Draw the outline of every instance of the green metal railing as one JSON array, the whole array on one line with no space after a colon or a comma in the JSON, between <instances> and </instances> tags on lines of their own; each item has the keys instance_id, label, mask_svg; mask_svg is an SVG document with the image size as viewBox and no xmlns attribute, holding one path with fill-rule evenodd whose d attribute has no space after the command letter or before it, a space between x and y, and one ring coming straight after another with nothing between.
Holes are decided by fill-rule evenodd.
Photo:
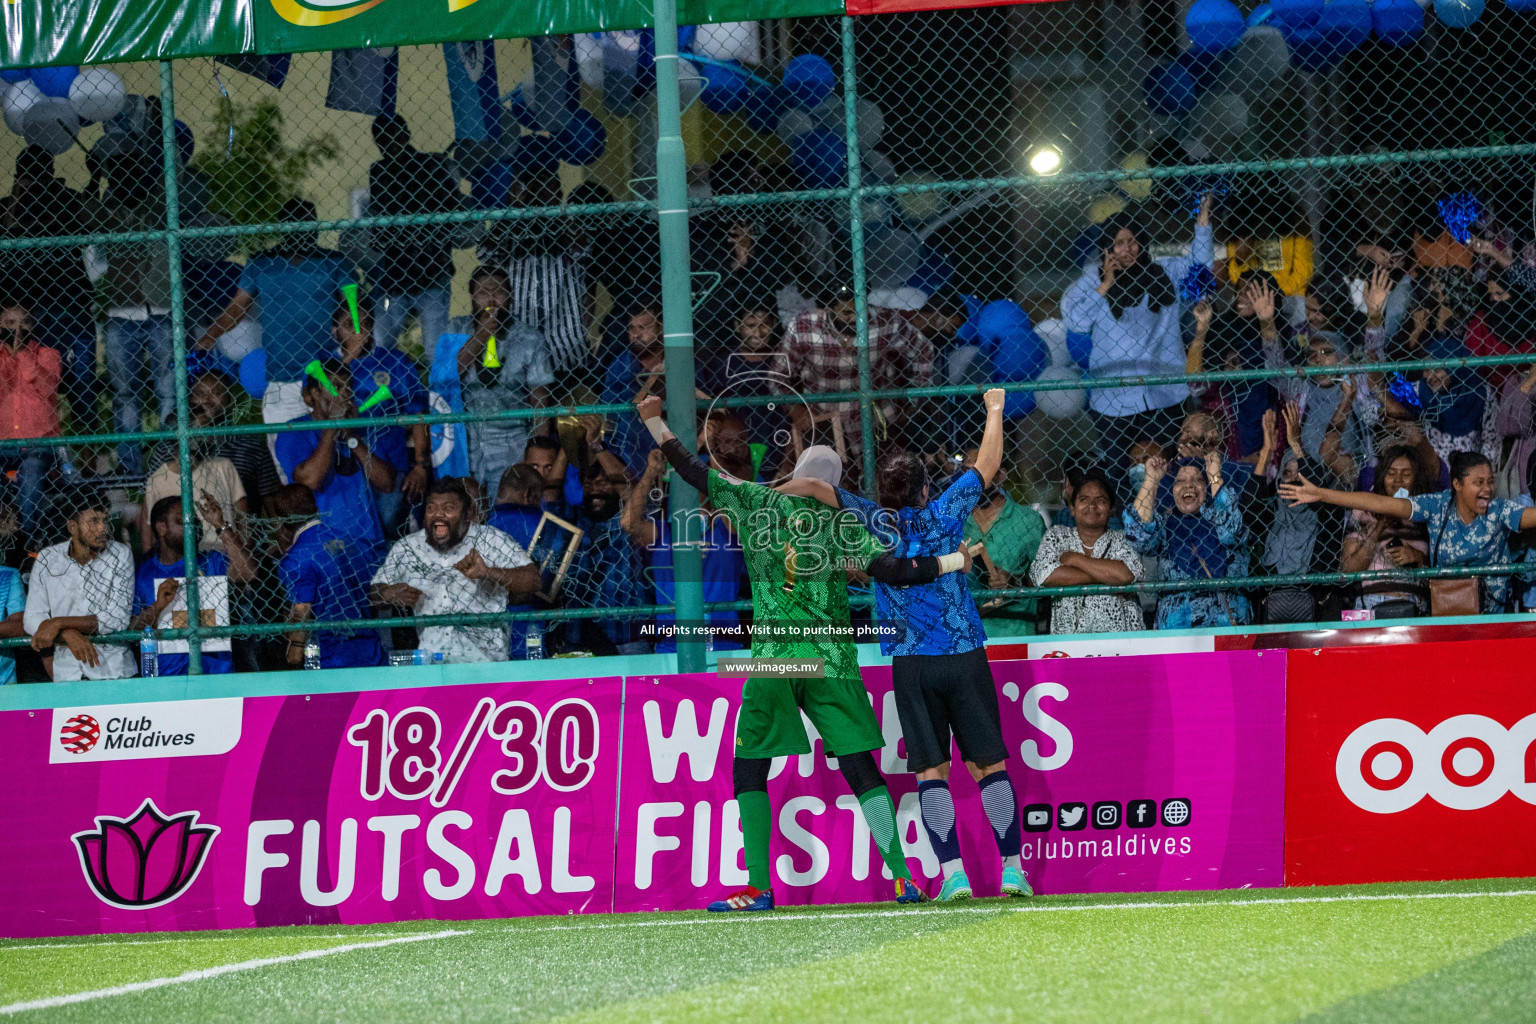
<instances>
[{"instance_id":1,"label":"green metal railing","mask_svg":"<svg viewBox=\"0 0 1536 1024\"><path fill-rule=\"evenodd\" d=\"M875 403L882 400L955 398L978 394L980 386L934 385L876 389L869 340L870 309L864 209L867 201L912 196L1008 192L1035 201L1125 182L1167 182L1219 176L1234 178L1395 167L1432 167L1536 158L1536 143L1303 156L1128 169L1071 171L1045 177L1026 173L924 182L867 181L858 130L861 57L855 19L844 15L836 27L847 186L690 199L679 101L674 0L659 0L656 11L658 103L657 200L343 218L300 224L276 223L182 226L175 87L170 61L159 64L162 168L165 193L165 227L159 230L0 240L0 251L128 243L165 245L169 252L176 423L172 429L79 433L60 438L0 439L0 454L39 446L174 441L179 459L185 564L196 565L192 442L204 438L356 427L355 419L194 427L188 414L186 300L183 249L188 241L302 233L654 214L659 227L669 422L690 449L696 445L694 412L711 406L746 410L776 403L771 396L692 400L695 382L689 215L742 208L839 209L850 245L849 278L855 303L858 390L796 395L808 403L857 402L863 438L875 437ZM674 613L680 622L701 621L709 611L749 611L751 602L704 603L696 493L680 480L673 480L670 499L676 543L676 604L605 608L570 608L471 615L390 617L303 623L306 629L365 629L647 617ZM1517 354L1409 359L1330 366L1221 370L1126 377L1015 381L995 384L1010 393L1098 390L1173 384L1252 382L1365 373L1527 366L1536 356ZM1149 582L1124 586L1010 587L985 590L988 597L1035 598L1363 583L1473 576L1510 576L1528 571L1522 562L1488 566L1302 574ZM568 415L633 416L630 404L595 402L537 408L409 415L369 421L369 425L430 425L531 420ZM295 628L287 622L202 626L196 573L187 578L188 628L161 631L166 638L188 640L191 673L201 673L203 641L212 638L273 635ZM679 642L680 666L686 671L703 667L703 644L686 639ZM864 481L875 480L875 445L867 442L860 451ZM116 632L100 639L131 643L138 634ZM855 595L855 605L868 606L872 599ZM0 642L3 647L23 645L21 639Z\"/></svg>"}]
</instances>

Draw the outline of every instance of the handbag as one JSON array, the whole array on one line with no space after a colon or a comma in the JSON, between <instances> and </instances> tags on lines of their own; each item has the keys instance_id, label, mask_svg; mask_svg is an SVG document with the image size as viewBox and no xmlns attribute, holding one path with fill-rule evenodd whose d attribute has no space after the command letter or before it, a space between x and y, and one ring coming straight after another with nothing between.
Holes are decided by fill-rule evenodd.
<instances>
[{"instance_id":1,"label":"handbag","mask_svg":"<svg viewBox=\"0 0 1536 1024\"><path fill-rule=\"evenodd\" d=\"M1436 617L1478 615L1481 611L1482 581L1479 577L1459 578L1432 578L1427 581L1430 594L1431 615ZM1448 505L1431 554L1431 566L1438 566L1438 552L1454 503L1454 498Z\"/></svg>"},{"instance_id":2,"label":"handbag","mask_svg":"<svg viewBox=\"0 0 1536 1024\"><path fill-rule=\"evenodd\" d=\"M1271 592L1265 600L1266 621L1271 624L1288 623L1307 623L1316 621L1316 602L1312 593L1306 589L1296 588L1283 588Z\"/></svg>"}]
</instances>

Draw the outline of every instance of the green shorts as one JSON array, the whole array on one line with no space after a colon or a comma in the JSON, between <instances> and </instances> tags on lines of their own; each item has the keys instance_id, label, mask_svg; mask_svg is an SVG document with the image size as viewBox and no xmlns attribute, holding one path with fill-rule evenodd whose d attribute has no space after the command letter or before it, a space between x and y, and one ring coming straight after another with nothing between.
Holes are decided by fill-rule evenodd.
<instances>
[{"instance_id":1,"label":"green shorts","mask_svg":"<svg viewBox=\"0 0 1536 1024\"><path fill-rule=\"evenodd\" d=\"M811 753L811 746L801 715L802 710L821 737L827 756L840 756L879 749L884 746L884 738L875 717L868 695L861 680L760 678L756 677L746 680L737 728L735 756L746 758L764 758Z\"/></svg>"}]
</instances>

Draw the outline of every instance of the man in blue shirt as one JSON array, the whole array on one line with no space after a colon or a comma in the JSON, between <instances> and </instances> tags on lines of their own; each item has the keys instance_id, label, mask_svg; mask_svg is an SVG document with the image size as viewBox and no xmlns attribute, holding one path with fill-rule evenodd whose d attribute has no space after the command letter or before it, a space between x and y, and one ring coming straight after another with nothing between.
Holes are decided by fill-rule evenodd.
<instances>
[{"instance_id":1,"label":"man in blue shirt","mask_svg":"<svg viewBox=\"0 0 1536 1024\"><path fill-rule=\"evenodd\" d=\"M337 306L333 318L333 331L341 361L350 371L354 396L362 418L391 417L429 412L419 365L404 352L391 348L379 348L374 339L372 306L360 301L356 326L348 305ZM430 429L425 425L368 427L361 432L364 445L386 458L396 470L396 486L390 491L373 493L385 534L397 538L413 504L419 503L430 481ZM374 396L387 388L387 396L374 400Z\"/></svg>"},{"instance_id":2,"label":"man in blue shirt","mask_svg":"<svg viewBox=\"0 0 1536 1024\"><path fill-rule=\"evenodd\" d=\"M136 569L132 629L169 628L178 624L167 612L175 601L186 576L184 554L184 530L180 494L159 499L151 509L149 523L155 542L155 548ZM226 550L211 549L197 556L199 577L226 577L229 584L246 583L255 577L255 568L239 532L227 524L222 507L206 490L198 504L199 511L218 534ZM225 639L222 651L204 650L202 664L204 673L228 673L232 671L232 655ZM157 660L158 675L188 675L189 655L177 652L160 654Z\"/></svg>"},{"instance_id":3,"label":"man in blue shirt","mask_svg":"<svg viewBox=\"0 0 1536 1024\"><path fill-rule=\"evenodd\" d=\"M18 570L5 566L0 566L0 638L11 638L25 636L23 617L26 603L26 595ZM17 682L17 672L14 654L15 648L0 652L0 686Z\"/></svg>"},{"instance_id":4,"label":"man in blue shirt","mask_svg":"<svg viewBox=\"0 0 1536 1024\"><path fill-rule=\"evenodd\" d=\"M640 557L624 528L620 514L623 495L631 480L613 453L605 452L583 472L583 500L575 524L584 533L574 561L565 592L569 606L595 608L625 608L646 604ZM652 652L650 641L637 640L639 619L632 617L573 620L567 632L578 648L601 654L636 654Z\"/></svg>"},{"instance_id":5,"label":"man in blue shirt","mask_svg":"<svg viewBox=\"0 0 1536 1024\"><path fill-rule=\"evenodd\" d=\"M543 516L540 499L543 487L543 477L535 467L521 463L508 468L502 476L496 496L496 502L487 518L487 524L511 536L542 569L543 559L534 549L533 538ZM513 660L525 659L529 621L510 621L510 649ZM536 606L531 603L509 605L511 611L531 611ZM541 584L547 588L549 579L541 579Z\"/></svg>"},{"instance_id":6,"label":"man in blue shirt","mask_svg":"<svg viewBox=\"0 0 1536 1024\"><path fill-rule=\"evenodd\" d=\"M664 508L654 517L647 514L648 495L658 491L668 465L661 449L651 449L644 473L631 490L624 506L623 519L626 529L637 548L649 554L651 580L657 605L675 604L673 566L673 541L671 525ZM702 510L707 519L703 537L702 582L705 603L720 603L738 600L747 569L742 547L724 516L714 515L706 506ZM716 650L739 649L739 619L736 611L714 611L706 614ZM674 625L675 615L657 614L658 639L655 647L656 653L674 653L677 649L676 640L661 633Z\"/></svg>"},{"instance_id":7,"label":"man in blue shirt","mask_svg":"<svg viewBox=\"0 0 1536 1024\"><path fill-rule=\"evenodd\" d=\"M896 627L896 639L881 641L882 653L892 656L893 684L907 750L908 768L917 775L922 818L945 875L940 901L970 899L972 891L962 863L949 780L952 736L977 784L1003 860L1002 893L1013 897L1033 894L1021 865L1022 838L1017 799L1006 770L1007 749L1002 737L996 691L986 656L984 628L963 574L947 573L930 583L900 588L875 581L880 623ZM985 392L986 424L975 467L961 473L939 496L931 500L923 461L911 453L891 452L877 463L879 504L820 481L799 479L778 489L849 510L900 559L946 554L963 543L965 524L1001 465L1004 391L993 389Z\"/></svg>"},{"instance_id":8,"label":"man in blue shirt","mask_svg":"<svg viewBox=\"0 0 1536 1024\"><path fill-rule=\"evenodd\" d=\"M318 506L314 494L302 484L290 484L278 489L267 501L268 514L282 520L274 535L281 555L278 572L290 602L289 622L300 623L310 620L325 622L368 618L367 588L371 573L363 574L347 544L326 536L322 529ZM374 630L320 630L316 632L322 668L364 667L381 665L384 660L382 648ZM286 661L293 667L302 666L309 633L301 628L285 633L287 644Z\"/></svg>"},{"instance_id":9,"label":"man in blue shirt","mask_svg":"<svg viewBox=\"0 0 1536 1024\"><path fill-rule=\"evenodd\" d=\"M278 463L289 482L305 485L315 496L327 540L339 539L350 545L370 576L384 558L386 543L374 495L394 492L398 473L387 453L365 443L365 430L327 428L323 430L289 431L278 434L275 446ZM356 419L351 374L339 360L324 360L318 373L306 378L301 395L311 414L294 421Z\"/></svg>"},{"instance_id":10,"label":"man in blue shirt","mask_svg":"<svg viewBox=\"0 0 1536 1024\"><path fill-rule=\"evenodd\" d=\"M331 322L344 286L357 283L354 267L337 252L320 247L317 234L301 232L284 235L277 248L249 259L241 273L237 293L197 342L195 348L206 350L242 320L259 299L268 384L300 381L309 362L324 355L331 347ZM278 218L281 223L313 223L318 219L313 202L293 198L283 205Z\"/></svg>"}]
</instances>

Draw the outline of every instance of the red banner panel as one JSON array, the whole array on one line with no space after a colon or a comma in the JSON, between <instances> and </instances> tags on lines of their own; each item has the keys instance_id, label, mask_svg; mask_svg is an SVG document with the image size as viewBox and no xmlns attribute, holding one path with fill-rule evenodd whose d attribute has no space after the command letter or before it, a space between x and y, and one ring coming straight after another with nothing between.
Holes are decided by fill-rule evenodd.
<instances>
[{"instance_id":1,"label":"red banner panel","mask_svg":"<svg viewBox=\"0 0 1536 1024\"><path fill-rule=\"evenodd\" d=\"M1286 885L1333 884L1536 875L1536 694L1531 670L1536 644L1526 639L1290 651L1287 678L1286 806Z\"/></svg>"},{"instance_id":2,"label":"red banner panel","mask_svg":"<svg viewBox=\"0 0 1536 1024\"><path fill-rule=\"evenodd\" d=\"M913 0L848 0L845 6L848 15L887 14L894 13L1016 5L1022 3L1061 2L1061 0L914 0Z\"/></svg>"}]
</instances>

